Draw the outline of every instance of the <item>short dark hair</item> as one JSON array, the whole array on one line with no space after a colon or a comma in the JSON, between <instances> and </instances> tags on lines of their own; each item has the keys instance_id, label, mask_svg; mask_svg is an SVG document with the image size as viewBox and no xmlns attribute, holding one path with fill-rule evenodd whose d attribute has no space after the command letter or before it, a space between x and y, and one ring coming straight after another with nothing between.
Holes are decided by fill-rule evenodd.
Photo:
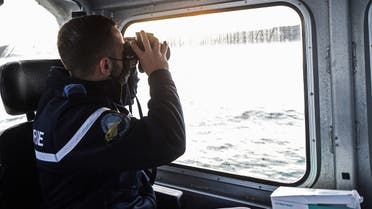
<instances>
[{"instance_id":1,"label":"short dark hair","mask_svg":"<svg viewBox=\"0 0 372 209\"><path fill-rule=\"evenodd\" d=\"M59 31L58 36L58 49L61 59L67 70L71 72L73 76L83 78L92 73L92 68L97 64L100 57L103 56L110 56L107 54L114 44L114 38L113 27L117 26L114 21L106 17L99 15L90 15L72 19L65 23Z\"/></svg>"}]
</instances>

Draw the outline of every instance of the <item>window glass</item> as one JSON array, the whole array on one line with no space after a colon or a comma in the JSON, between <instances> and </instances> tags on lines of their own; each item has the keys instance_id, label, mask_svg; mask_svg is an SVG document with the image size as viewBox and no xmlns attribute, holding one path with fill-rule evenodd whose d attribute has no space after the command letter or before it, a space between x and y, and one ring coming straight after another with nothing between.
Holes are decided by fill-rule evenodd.
<instances>
[{"instance_id":1,"label":"window glass","mask_svg":"<svg viewBox=\"0 0 372 209\"><path fill-rule=\"evenodd\" d=\"M142 30L153 33L162 41L168 41L171 51L170 70L175 81L184 110L187 138L187 149L185 154L174 162L178 164L242 176L287 183L293 183L302 178L306 171L306 145L305 97L302 30L300 17L292 8L284 6L269 7L231 11L135 23L130 25L125 31L124 37L134 36L135 32ZM139 86L139 99L144 103L149 97L146 76L142 76ZM146 113L146 105L141 106Z\"/></svg>"},{"instance_id":2,"label":"window glass","mask_svg":"<svg viewBox=\"0 0 372 209\"><path fill-rule=\"evenodd\" d=\"M41 6L34 0L29 1L19 0L5 0L3 5L0 6L0 25L1 29L0 38L0 65L15 60L59 58L56 43L59 26L54 16ZM0 105L0 132L6 128L25 120L25 116L11 116L6 113L1 102Z\"/></svg>"}]
</instances>

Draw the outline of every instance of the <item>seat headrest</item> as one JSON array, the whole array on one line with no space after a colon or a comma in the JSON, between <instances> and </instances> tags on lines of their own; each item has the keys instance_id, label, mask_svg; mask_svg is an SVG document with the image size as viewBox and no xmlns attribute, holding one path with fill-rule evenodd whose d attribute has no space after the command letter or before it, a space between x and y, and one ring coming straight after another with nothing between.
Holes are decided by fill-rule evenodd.
<instances>
[{"instance_id":1,"label":"seat headrest","mask_svg":"<svg viewBox=\"0 0 372 209\"><path fill-rule=\"evenodd\" d=\"M51 66L63 66L60 60L56 59L57 60L29 60L10 62L1 66L0 69L0 90L5 110L9 114L13 115L26 114L35 111L37 108L39 100L46 87L46 82L49 70L50 70Z\"/></svg>"}]
</instances>

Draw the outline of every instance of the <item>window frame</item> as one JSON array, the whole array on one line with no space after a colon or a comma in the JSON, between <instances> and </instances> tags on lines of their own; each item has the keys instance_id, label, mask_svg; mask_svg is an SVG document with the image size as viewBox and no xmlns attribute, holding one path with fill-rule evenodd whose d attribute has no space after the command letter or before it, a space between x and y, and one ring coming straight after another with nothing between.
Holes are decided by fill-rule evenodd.
<instances>
[{"instance_id":1,"label":"window frame","mask_svg":"<svg viewBox=\"0 0 372 209\"><path fill-rule=\"evenodd\" d=\"M369 79L368 77L366 78L368 83L369 83L367 91L368 92L367 99L367 100L369 104L371 100L372 102L372 71L371 73L372 67L372 58L371 60L372 52L372 5L371 1L367 7L366 22L366 26L365 31L369 33L367 34L366 35L366 43L368 43L368 49L366 49L366 71L369 72ZM370 148L369 149L369 156L370 156L372 156L372 139L370 136L368 142ZM368 114L369 121L372 120L372 112L369 107ZM372 135L372 129L370 124L369 127L369 134ZM372 158L370 157L370 167L372 170Z\"/></svg>"},{"instance_id":2,"label":"window frame","mask_svg":"<svg viewBox=\"0 0 372 209\"><path fill-rule=\"evenodd\" d=\"M198 177L205 179L217 181L235 185L243 185L247 187L264 189L272 192L277 185L296 186L311 186L315 181L319 173L320 166L318 164L319 152L318 147L320 144L319 127L317 126L319 118L316 106L319 97L318 93L315 89L315 82L314 49L313 44L314 40L313 35L312 17L305 5L301 1L295 0L266 0L264 1L254 0L252 1L241 1L218 4L174 10L132 16L120 22L119 27L123 34L128 26L134 23L146 21L197 15L202 13L203 14L258 8L262 8L272 6L287 6L295 10L298 14L301 20L302 32L304 76L305 116L305 132L306 137L305 142L306 170L304 176L294 183L285 183L254 178L253 177L236 175L222 172L189 166L181 165L172 163L171 165L159 167L159 169L167 172Z\"/></svg>"}]
</instances>

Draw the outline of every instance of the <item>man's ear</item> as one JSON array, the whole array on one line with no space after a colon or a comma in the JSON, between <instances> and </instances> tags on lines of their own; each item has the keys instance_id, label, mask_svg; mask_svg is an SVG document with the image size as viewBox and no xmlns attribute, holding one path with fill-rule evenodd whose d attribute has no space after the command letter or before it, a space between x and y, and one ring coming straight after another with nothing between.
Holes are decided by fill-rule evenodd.
<instances>
[{"instance_id":1,"label":"man's ear","mask_svg":"<svg viewBox=\"0 0 372 209\"><path fill-rule=\"evenodd\" d=\"M99 67L100 71L103 75L108 76L111 74L112 65L111 60L106 57L104 57L100 59L99 63Z\"/></svg>"}]
</instances>

